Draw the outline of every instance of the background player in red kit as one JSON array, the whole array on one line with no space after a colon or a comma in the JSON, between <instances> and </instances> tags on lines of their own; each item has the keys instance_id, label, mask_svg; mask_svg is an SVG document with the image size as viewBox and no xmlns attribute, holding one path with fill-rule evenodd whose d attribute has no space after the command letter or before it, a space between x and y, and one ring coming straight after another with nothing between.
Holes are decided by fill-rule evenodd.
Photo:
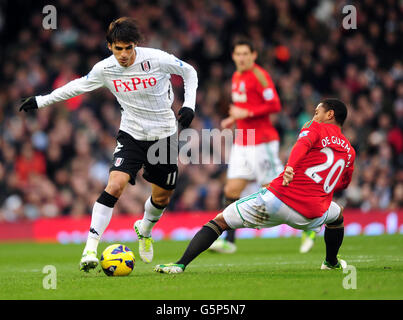
<instances>
[{"instance_id":1,"label":"background player in red kit","mask_svg":"<svg viewBox=\"0 0 403 320\"><path fill-rule=\"evenodd\" d=\"M232 58L237 68L232 77L232 103L229 109L229 116L223 120L221 124L224 129L236 125L236 134L234 143L231 150L227 175L227 180L224 190L224 207L238 200L249 183L254 182L260 186L265 186L283 171L283 166L279 158L279 134L272 124L269 115L281 111L281 104L276 89L270 76L263 68L256 64L257 54L250 40L243 38L239 38L234 41L232 52ZM234 230L228 230L225 239L218 239L209 249L224 253L232 253L236 251Z\"/></svg>"},{"instance_id":2,"label":"background player in red kit","mask_svg":"<svg viewBox=\"0 0 403 320\"><path fill-rule=\"evenodd\" d=\"M242 228L262 228L285 224L298 229L319 231L322 225L325 224L324 238L326 247L326 256L320 269L339 269L347 267L347 263L337 257L344 235L343 208L332 201L334 191L346 189L351 180L354 167L355 151L349 142L341 132L341 128L347 116L347 109L343 102L336 99L326 99L317 106L313 119L303 127L297 141L292 150L284 172L271 182L267 188L263 188L254 194L243 198L232 204L201 228L191 241L182 257L177 262L164 265L156 265L155 271L163 273L178 273L183 272L188 264L196 257L210 246L224 230Z\"/></svg>"}]
</instances>

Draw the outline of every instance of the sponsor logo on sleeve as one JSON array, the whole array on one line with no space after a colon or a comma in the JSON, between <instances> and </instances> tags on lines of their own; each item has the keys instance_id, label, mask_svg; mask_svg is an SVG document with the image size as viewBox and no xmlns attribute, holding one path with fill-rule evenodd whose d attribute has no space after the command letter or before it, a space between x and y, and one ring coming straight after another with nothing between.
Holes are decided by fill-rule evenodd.
<instances>
[{"instance_id":1,"label":"sponsor logo on sleeve","mask_svg":"<svg viewBox=\"0 0 403 320\"><path fill-rule=\"evenodd\" d=\"M274 93L272 88L266 88L263 92L263 96L266 101L269 101L273 99L274 97Z\"/></svg>"},{"instance_id":2,"label":"sponsor logo on sleeve","mask_svg":"<svg viewBox=\"0 0 403 320\"><path fill-rule=\"evenodd\" d=\"M303 131L299 134L298 139L304 137L308 135L309 131L310 130L305 130Z\"/></svg>"},{"instance_id":3,"label":"sponsor logo on sleeve","mask_svg":"<svg viewBox=\"0 0 403 320\"><path fill-rule=\"evenodd\" d=\"M176 63L177 61L179 65L181 68L183 66L183 62L180 60L179 59L175 59Z\"/></svg>"}]
</instances>

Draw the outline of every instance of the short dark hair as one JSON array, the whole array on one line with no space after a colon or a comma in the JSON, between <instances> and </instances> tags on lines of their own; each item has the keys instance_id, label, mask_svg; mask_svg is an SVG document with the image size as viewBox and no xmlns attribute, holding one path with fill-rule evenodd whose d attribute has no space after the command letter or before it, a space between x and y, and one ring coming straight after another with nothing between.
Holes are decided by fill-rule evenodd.
<instances>
[{"instance_id":1,"label":"short dark hair","mask_svg":"<svg viewBox=\"0 0 403 320\"><path fill-rule=\"evenodd\" d=\"M254 52L255 50L255 48L253 42L248 38L244 36L239 36L235 38L232 43L231 52L235 52L234 51L236 47L236 46L241 45L247 45L250 49L251 52Z\"/></svg>"},{"instance_id":2,"label":"short dark hair","mask_svg":"<svg viewBox=\"0 0 403 320\"><path fill-rule=\"evenodd\" d=\"M135 19L128 17L121 17L111 22L107 30L106 39L109 44L112 44L116 42L121 42L128 43L133 42L137 45L142 39L142 35L138 27L137 21Z\"/></svg>"},{"instance_id":3,"label":"short dark hair","mask_svg":"<svg viewBox=\"0 0 403 320\"><path fill-rule=\"evenodd\" d=\"M344 122L347 117L347 108L345 104L341 101L337 99L333 98L329 98L321 101L322 105L325 109L326 111L333 110L335 115L335 119L337 123L343 126Z\"/></svg>"}]
</instances>

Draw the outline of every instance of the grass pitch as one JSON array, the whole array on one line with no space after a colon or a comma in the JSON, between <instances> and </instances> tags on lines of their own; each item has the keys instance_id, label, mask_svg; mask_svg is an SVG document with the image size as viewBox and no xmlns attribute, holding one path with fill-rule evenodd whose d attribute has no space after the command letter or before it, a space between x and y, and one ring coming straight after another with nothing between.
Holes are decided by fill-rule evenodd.
<instances>
[{"instance_id":1,"label":"grass pitch","mask_svg":"<svg viewBox=\"0 0 403 320\"><path fill-rule=\"evenodd\" d=\"M383 236L367 236L345 237L340 254L348 263L356 268L356 289L344 289L343 283L354 284L344 277L352 276L352 272L344 274L341 270L319 271L325 252L323 237L317 237L315 247L307 254L298 254L300 238L253 239L237 240L238 250L235 254L225 255L206 251L190 264L184 274L170 275L155 273L152 268L157 264L176 261L182 254L189 241L159 241L154 244L155 255L153 263L149 265L143 263L138 256L138 243L124 243L135 252L136 258L135 270L127 277L107 277L100 269L86 274L79 271L78 267L83 245L40 244L30 243L0 243L0 299L23 300L37 299L42 300L132 299L147 300L223 300L330 299L403 299L403 235L385 235ZM45 289L43 283L47 274L42 271L48 264L56 267L56 289ZM99 249L99 254L111 243L101 243Z\"/></svg>"}]
</instances>

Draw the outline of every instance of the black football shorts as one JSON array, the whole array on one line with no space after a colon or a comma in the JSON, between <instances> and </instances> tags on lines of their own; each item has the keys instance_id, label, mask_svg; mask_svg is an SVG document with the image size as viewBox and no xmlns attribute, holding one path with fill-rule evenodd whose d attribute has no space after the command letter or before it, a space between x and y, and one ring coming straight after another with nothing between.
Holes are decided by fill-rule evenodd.
<instances>
[{"instance_id":1,"label":"black football shorts","mask_svg":"<svg viewBox=\"0 0 403 320\"><path fill-rule=\"evenodd\" d=\"M117 140L117 146L114 153L113 163L109 171L121 171L129 174L130 178L129 182L134 186L137 173L141 168L144 168L143 175L144 179L151 183L153 183L164 189L171 190L175 190L178 172L178 150L177 135L173 135L169 137L155 141L145 141L137 140L127 133L119 129Z\"/></svg>"}]
</instances>

